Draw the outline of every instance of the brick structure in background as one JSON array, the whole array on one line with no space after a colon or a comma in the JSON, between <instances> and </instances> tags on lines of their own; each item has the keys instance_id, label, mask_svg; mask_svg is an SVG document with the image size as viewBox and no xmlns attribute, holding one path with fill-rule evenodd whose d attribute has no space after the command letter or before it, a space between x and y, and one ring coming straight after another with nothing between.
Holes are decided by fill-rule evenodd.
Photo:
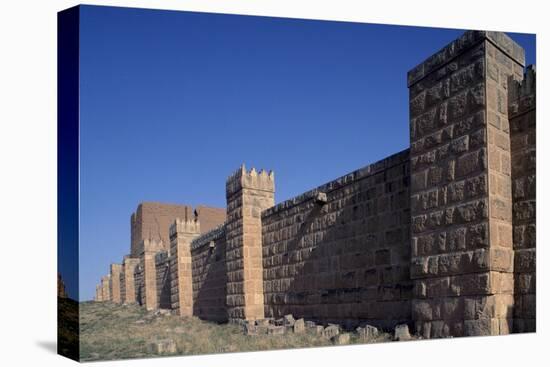
<instances>
[{"instance_id":1,"label":"brick structure in background","mask_svg":"<svg viewBox=\"0 0 550 367\"><path fill-rule=\"evenodd\" d=\"M193 239L200 235L200 223L192 219L185 220L180 219L176 219L169 229L171 261L170 265L171 279L171 308L178 314L182 316L193 316L193 300L191 254L191 243Z\"/></svg>"},{"instance_id":2,"label":"brick structure in background","mask_svg":"<svg viewBox=\"0 0 550 367\"><path fill-rule=\"evenodd\" d=\"M201 222L203 231L206 232L219 225L225 221L225 209L219 208L213 208L199 205L194 210L191 206L185 205L168 204L153 202L145 202L138 205L136 212L132 214L130 219L131 225L131 257L138 257L144 250L141 246L144 240L151 240L162 241L165 247L164 250L169 251L170 240L169 237L169 228L176 218L187 220L193 220L196 213Z\"/></svg>"},{"instance_id":3,"label":"brick structure in background","mask_svg":"<svg viewBox=\"0 0 550 367\"><path fill-rule=\"evenodd\" d=\"M274 206L274 174L242 167L226 180L227 214L220 209L143 203L132 216L132 257L140 260L126 270L126 259L121 274L121 298L126 300L130 283L134 284L134 300L150 309L170 308L179 314L219 322L279 317L288 314L323 323L337 323L349 327L366 323L388 329L407 322L417 334L427 338L476 335L493 335L536 330L535 249L535 70L529 67L524 75L524 50L503 33L470 30L408 73L411 148L398 153ZM108 275L97 288L97 300L112 301Z\"/></svg>"},{"instance_id":4,"label":"brick structure in background","mask_svg":"<svg viewBox=\"0 0 550 367\"><path fill-rule=\"evenodd\" d=\"M118 304L122 303L121 300L120 274L122 269L122 264L111 264L110 269L110 289L111 301Z\"/></svg>"},{"instance_id":5,"label":"brick structure in background","mask_svg":"<svg viewBox=\"0 0 550 367\"><path fill-rule=\"evenodd\" d=\"M514 310L514 331L519 332L534 332L536 328L536 213L536 111L535 107L536 93L536 75L534 67L529 67L522 82L511 79L508 83L508 113L510 126L512 157L512 179L514 241L514 271L515 275L514 290L515 299Z\"/></svg>"},{"instance_id":6,"label":"brick structure in background","mask_svg":"<svg viewBox=\"0 0 550 367\"><path fill-rule=\"evenodd\" d=\"M274 206L274 175L265 171L256 172L254 168L248 172L243 166L227 179L226 186L227 210L226 235L227 289L228 319L258 319L264 317L263 273L262 256L262 234L261 211Z\"/></svg>"}]
</instances>

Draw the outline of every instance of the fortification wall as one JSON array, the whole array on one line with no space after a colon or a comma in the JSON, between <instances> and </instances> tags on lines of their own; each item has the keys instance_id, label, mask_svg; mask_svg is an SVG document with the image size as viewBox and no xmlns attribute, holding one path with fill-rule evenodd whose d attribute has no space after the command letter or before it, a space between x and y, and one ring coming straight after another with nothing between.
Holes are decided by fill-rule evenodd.
<instances>
[{"instance_id":1,"label":"fortification wall","mask_svg":"<svg viewBox=\"0 0 550 367\"><path fill-rule=\"evenodd\" d=\"M409 151L405 150L264 211L262 215L262 224L265 314L270 317L278 317L290 313L296 317L342 323L356 323L363 322L386 327L411 319L410 303L412 288L409 273L410 252L409 235ZM326 193L326 203L315 199L318 193Z\"/></svg>"},{"instance_id":2,"label":"fortification wall","mask_svg":"<svg viewBox=\"0 0 550 367\"><path fill-rule=\"evenodd\" d=\"M157 303L157 307L161 309L171 309L171 294L170 271L170 263L168 253L165 251L160 251L155 256L156 285Z\"/></svg>"},{"instance_id":3,"label":"fortification wall","mask_svg":"<svg viewBox=\"0 0 550 367\"><path fill-rule=\"evenodd\" d=\"M193 310L193 315L197 316L202 319L220 322L224 322L228 320L228 316L226 304L227 288L227 280L225 226L222 225L203 235L194 240L191 247L192 263Z\"/></svg>"},{"instance_id":4,"label":"fortification wall","mask_svg":"<svg viewBox=\"0 0 550 367\"><path fill-rule=\"evenodd\" d=\"M274 172L239 169L226 180L227 216L218 209L198 207L198 219L189 207L149 203L141 204L132 216L132 253L139 253L134 263L120 277L120 298L124 302L133 283L136 301L150 309L172 308L177 314L221 322L236 319L251 320L289 315L326 323L332 322L351 327L365 323L389 329L399 323L414 324L413 332L426 338L477 335L493 335L536 330L536 264L535 70L529 67L523 76L524 50L505 34L496 32L468 31L408 72L410 115L410 148L274 206ZM97 289L97 300L119 302L116 282L106 275Z\"/></svg>"},{"instance_id":5,"label":"fortification wall","mask_svg":"<svg viewBox=\"0 0 550 367\"><path fill-rule=\"evenodd\" d=\"M522 82L510 79L508 87L508 96L509 100L508 109L510 128L512 156L512 180L514 243L514 270L515 274L514 289L515 298L514 309L514 331L519 332L534 332L536 328L536 215L536 87L536 75L534 67L529 67Z\"/></svg>"},{"instance_id":6,"label":"fortification wall","mask_svg":"<svg viewBox=\"0 0 550 367\"><path fill-rule=\"evenodd\" d=\"M138 305L143 306L145 305L145 293L144 274L144 270L143 265L141 261L134 267L134 280L135 298Z\"/></svg>"}]
</instances>

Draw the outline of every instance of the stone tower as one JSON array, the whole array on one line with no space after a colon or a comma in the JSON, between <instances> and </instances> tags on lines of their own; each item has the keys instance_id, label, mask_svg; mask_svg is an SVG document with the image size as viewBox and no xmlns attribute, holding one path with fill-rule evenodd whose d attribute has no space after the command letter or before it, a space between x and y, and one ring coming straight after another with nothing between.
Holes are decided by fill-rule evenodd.
<instances>
[{"instance_id":1,"label":"stone tower","mask_svg":"<svg viewBox=\"0 0 550 367\"><path fill-rule=\"evenodd\" d=\"M522 80L525 61L524 50L503 33L493 32L469 31L409 72L408 81L410 96L411 176L411 237L412 243L411 276L415 283L415 297L413 301L412 312L417 331L425 337L433 337L506 334L511 332L514 300L514 256L512 236L512 200L510 134L508 110L508 78Z\"/></svg>"},{"instance_id":2,"label":"stone tower","mask_svg":"<svg viewBox=\"0 0 550 367\"><path fill-rule=\"evenodd\" d=\"M156 253L163 250L164 246L163 242L155 239L147 239L142 241L141 245L144 250L140 257L140 265L142 269L143 297L142 302L149 311L158 309L157 281L156 258Z\"/></svg>"},{"instance_id":3,"label":"stone tower","mask_svg":"<svg viewBox=\"0 0 550 367\"><path fill-rule=\"evenodd\" d=\"M200 235L200 223L192 219L188 220L176 219L174 223L170 226L169 237L170 235L170 246L171 262L170 266L171 276L171 307L181 316L193 316L193 303L192 270L191 243L193 239Z\"/></svg>"},{"instance_id":4,"label":"stone tower","mask_svg":"<svg viewBox=\"0 0 550 367\"><path fill-rule=\"evenodd\" d=\"M228 280L227 285L227 303L229 319L242 319L251 320L264 318L263 272L262 255L262 232L261 215L262 211L274 205L274 176L273 172L268 173L263 170L258 172L253 168L248 172L243 166L227 179L226 186L227 210L226 235L226 255Z\"/></svg>"},{"instance_id":5,"label":"stone tower","mask_svg":"<svg viewBox=\"0 0 550 367\"><path fill-rule=\"evenodd\" d=\"M111 301L115 303L121 303L121 291L120 274L122 270L122 264L110 264L110 287Z\"/></svg>"}]
</instances>

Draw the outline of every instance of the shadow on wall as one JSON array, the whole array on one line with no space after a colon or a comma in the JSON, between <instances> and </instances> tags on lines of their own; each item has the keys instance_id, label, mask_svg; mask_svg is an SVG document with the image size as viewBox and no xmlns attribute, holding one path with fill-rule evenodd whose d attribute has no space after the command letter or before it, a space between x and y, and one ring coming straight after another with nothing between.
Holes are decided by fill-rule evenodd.
<instances>
[{"instance_id":1,"label":"shadow on wall","mask_svg":"<svg viewBox=\"0 0 550 367\"><path fill-rule=\"evenodd\" d=\"M289 314L318 322L337 323L349 329L365 323L384 328L393 328L397 323L411 323L411 303L413 285L410 276L410 250L409 233L410 227L409 172L408 149L298 197L262 212L265 316L277 318ZM327 192L327 203L318 203L314 198L315 192Z\"/></svg>"},{"instance_id":2,"label":"shadow on wall","mask_svg":"<svg viewBox=\"0 0 550 367\"><path fill-rule=\"evenodd\" d=\"M226 303L227 291L227 283L228 279L226 265L226 254L225 231L220 238L213 240L202 246L192 251L194 260L193 273L193 285L194 291L193 314L202 319L222 323L228 321L228 316Z\"/></svg>"}]
</instances>

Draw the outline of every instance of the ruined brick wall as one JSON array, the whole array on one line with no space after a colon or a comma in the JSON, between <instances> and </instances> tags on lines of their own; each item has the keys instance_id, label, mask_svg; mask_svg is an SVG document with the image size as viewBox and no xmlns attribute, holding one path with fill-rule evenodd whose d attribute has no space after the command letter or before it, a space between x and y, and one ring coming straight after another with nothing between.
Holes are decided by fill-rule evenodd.
<instances>
[{"instance_id":1,"label":"ruined brick wall","mask_svg":"<svg viewBox=\"0 0 550 367\"><path fill-rule=\"evenodd\" d=\"M427 338L433 337L506 334L510 331L513 305L513 281L512 218L510 164L510 141L508 127L506 81L509 76L521 75L525 52L507 36L501 33L469 31L409 72L411 140L411 204L412 256L411 276L415 281L415 298L412 305L412 315L416 325L416 331Z\"/></svg>"},{"instance_id":2,"label":"ruined brick wall","mask_svg":"<svg viewBox=\"0 0 550 367\"><path fill-rule=\"evenodd\" d=\"M411 320L410 302L412 289L409 273L410 261L409 225L410 221L409 202L409 151L407 150L363 168L262 212L262 222L265 317L279 317L288 313L304 318L344 324L364 322L379 326L388 327ZM315 200L317 193L326 193L326 204Z\"/></svg>"},{"instance_id":3,"label":"ruined brick wall","mask_svg":"<svg viewBox=\"0 0 550 367\"><path fill-rule=\"evenodd\" d=\"M168 204L152 202L145 202L138 205L136 212L132 214L130 219L131 229L131 256L138 257L144 250L141 246L144 240L148 239L158 241L162 241L165 246L164 250L169 250L169 228L176 218L187 220L193 220L195 210L191 206ZM196 211L202 226L202 230L205 232L219 225L225 221L225 209L197 206Z\"/></svg>"},{"instance_id":4,"label":"ruined brick wall","mask_svg":"<svg viewBox=\"0 0 550 367\"><path fill-rule=\"evenodd\" d=\"M512 179L514 242L515 260L514 270L515 276L514 291L515 295L514 314L514 331L519 332L534 332L536 328L536 267L536 134L536 75L534 67L529 67L522 81L509 80L508 95L512 157Z\"/></svg>"},{"instance_id":5,"label":"ruined brick wall","mask_svg":"<svg viewBox=\"0 0 550 367\"><path fill-rule=\"evenodd\" d=\"M222 225L195 239L192 243L191 251L192 259L192 276L193 298L193 315L205 320L209 320L219 322L224 322L228 320L228 316L226 304L227 286L226 249L225 226Z\"/></svg>"}]
</instances>

